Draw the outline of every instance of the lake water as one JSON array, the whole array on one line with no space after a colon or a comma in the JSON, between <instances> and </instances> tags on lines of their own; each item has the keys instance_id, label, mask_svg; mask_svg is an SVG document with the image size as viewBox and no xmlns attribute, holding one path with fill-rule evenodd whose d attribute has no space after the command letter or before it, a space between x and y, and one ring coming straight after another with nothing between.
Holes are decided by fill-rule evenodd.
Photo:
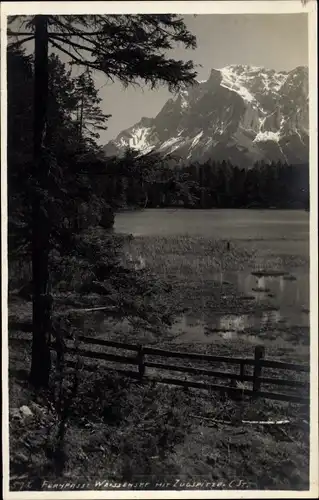
<instances>
[{"instance_id":1,"label":"lake water","mask_svg":"<svg viewBox=\"0 0 319 500\"><path fill-rule=\"evenodd\" d=\"M256 277L248 271L216 273L214 280L222 282L227 281L237 285L237 290L248 300L253 300L261 307L252 314L218 314L220 313L197 315L188 314L179 319L174 325L172 331L177 342L182 342L186 340L190 342L201 342L208 343L218 336L224 339L228 339L240 337L249 340L255 341L257 335L275 328L279 330L298 327L302 328L309 327L309 273L301 268L292 269L293 280L289 279L285 275L279 276ZM267 305L264 311L262 305Z\"/></svg>"},{"instance_id":2,"label":"lake water","mask_svg":"<svg viewBox=\"0 0 319 500\"><path fill-rule=\"evenodd\" d=\"M130 233L134 236L148 236L155 235L159 236L188 235L211 237L218 239L272 239L285 239L307 242L309 235L309 215L306 211L284 210L235 210L227 209L219 210L163 209L149 209L142 211L117 213L115 220L115 231L121 233ZM307 247L305 243L304 248L307 254Z\"/></svg>"},{"instance_id":3,"label":"lake water","mask_svg":"<svg viewBox=\"0 0 319 500\"><path fill-rule=\"evenodd\" d=\"M215 239L240 240L253 240L255 245L267 256L267 252L277 255L296 255L309 258L309 213L304 211L264 210L214 210L150 209L145 211L120 213L115 218L115 231L121 233L129 233L135 236L169 236L184 235L209 237ZM261 305L266 302L274 305L272 310L259 311L254 314L217 314L207 317L194 317L188 314L177 321L172 330L176 335L177 341L190 341L209 342L213 335L217 334L224 338L232 338L245 332L270 328L274 326L278 328L301 327L309 327L309 272L305 265L294 269L285 269L293 278L285 276L253 276L250 271L216 273L215 281L228 281L235 285L238 291L249 300L249 297Z\"/></svg>"}]
</instances>

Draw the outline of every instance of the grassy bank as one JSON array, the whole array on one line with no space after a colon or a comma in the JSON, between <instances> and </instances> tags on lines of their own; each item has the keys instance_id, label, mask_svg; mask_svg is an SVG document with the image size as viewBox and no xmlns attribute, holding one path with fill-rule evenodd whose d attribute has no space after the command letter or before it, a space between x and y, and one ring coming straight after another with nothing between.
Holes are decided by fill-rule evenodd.
<instances>
[{"instance_id":1,"label":"grassy bank","mask_svg":"<svg viewBox=\"0 0 319 500\"><path fill-rule=\"evenodd\" d=\"M10 423L11 473L13 477L23 474L35 477L30 489L40 489L44 475L48 480L83 481L97 480L133 481L136 477L170 483L173 488L185 481L203 481L219 484L219 488L308 489L309 434L307 408L293 404L245 399L238 401L212 393L175 388L160 384L141 383L113 375L99 367L95 373L80 371L78 391L68 412L66 432L63 446L56 444L61 416L50 394L35 394L28 385L27 372L30 365L30 342L23 341L21 325L30 322L32 304L12 296L10 300ZM308 265L305 249L297 242L294 255L289 254L289 242L281 241L272 249L270 242L252 240L227 242L186 236L182 237L138 237L126 242L125 251L134 256L142 256L150 273L165 279L170 286L170 304L175 309L183 308L187 314L208 318L222 311L248 315L260 308L273 307L273 302L259 304L242 295L235 284L224 279L223 273L229 271L289 272L298 267L306 269ZM84 313L72 311L67 314L70 324L85 334L137 343L154 344L158 347L231 356L252 356L255 344L266 345L267 358L307 363L309 354L309 330L305 328L266 327L257 332L252 328L243 330L234 338L222 338L207 327L210 343L191 341L178 343L178 333L174 328L155 332L134 329L121 318L108 317L103 313ZM99 297L59 292L55 294L56 311L63 314L70 309L96 304ZM284 426L251 424L242 421L260 421L288 419L290 423ZM27 405L33 414L22 420L17 414L20 405ZM65 389L68 393L74 372L66 374ZM12 479L12 489L19 489L19 479Z\"/></svg>"},{"instance_id":2,"label":"grassy bank","mask_svg":"<svg viewBox=\"0 0 319 500\"><path fill-rule=\"evenodd\" d=\"M248 268L255 271L260 270L283 270L288 267L307 266L309 262L308 242L303 240L293 241L293 249L291 245L291 240L284 239L270 240L263 239L223 240L215 240L209 237L186 236L166 237L160 237L150 236L136 237L126 243L126 248L133 253L142 254L150 268L161 274L168 275L177 275L179 279L187 279L191 277L199 279L206 277L211 278L210 273L221 270L233 270L237 271Z\"/></svg>"},{"instance_id":3,"label":"grassy bank","mask_svg":"<svg viewBox=\"0 0 319 500\"><path fill-rule=\"evenodd\" d=\"M56 444L59 430L59 418L50 402L48 395L33 394L29 391L22 372L15 376L15 384L11 378L11 409L10 430L12 490L19 489L21 473L31 479L29 489L41 489L43 482L77 482L82 483L103 480L126 482L145 481L152 485L161 482L169 484L175 489L182 482L214 482L216 489L308 489L307 473L309 448L308 437L307 410L291 404L280 404L262 401L235 401L209 393L177 389L163 385L142 384L122 377L118 378L100 370L94 374L80 374L79 391L70 408L63 447ZM22 422L16 417L17 406L22 403L27 404L33 414ZM249 421L282 420L286 418L291 422L287 425L262 425L240 422Z\"/></svg>"}]
</instances>

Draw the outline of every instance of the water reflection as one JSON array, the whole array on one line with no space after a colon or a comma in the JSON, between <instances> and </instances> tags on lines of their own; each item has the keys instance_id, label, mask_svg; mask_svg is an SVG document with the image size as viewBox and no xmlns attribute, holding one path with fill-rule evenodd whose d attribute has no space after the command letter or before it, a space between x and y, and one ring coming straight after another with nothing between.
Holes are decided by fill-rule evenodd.
<instances>
[{"instance_id":1,"label":"water reflection","mask_svg":"<svg viewBox=\"0 0 319 500\"><path fill-rule=\"evenodd\" d=\"M221 338L223 338L225 340L234 340L240 338L244 339L246 341L251 342L255 344L259 343L258 341L258 337L255 335L248 335L250 334L242 335L238 333L240 332L228 331L226 332L221 332ZM262 341L259 342L262 343Z\"/></svg>"},{"instance_id":2,"label":"water reflection","mask_svg":"<svg viewBox=\"0 0 319 500\"><path fill-rule=\"evenodd\" d=\"M247 272L218 272L213 278L223 289L223 294L227 294L227 284L233 285L246 300L252 297L257 306L253 312L242 314L237 313L227 314L218 312L206 314L185 314L175 322L171 330L172 337L177 342L198 342L209 343L218 338L231 340L239 337L248 341L258 342L263 333L267 335L275 328L292 327L296 326L309 327L309 286L307 274L297 270L294 274L296 280L284 280L282 276L263 276L257 277ZM103 337L107 333L116 336L117 332L128 336L132 335L132 328L129 322L120 318L113 318L114 322L110 324L110 317L106 317L105 312L94 313L94 330ZM82 329L89 330L92 326L92 316L86 315L79 319ZM206 302L207 298L203 293L202 297L202 311L207 311ZM260 291L266 289L270 292ZM259 290L254 293L253 289Z\"/></svg>"},{"instance_id":3,"label":"water reflection","mask_svg":"<svg viewBox=\"0 0 319 500\"><path fill-rule=\"evenodd\" d=\"M293 273L295 280L285 280L283 276L255 276L248 272L219 272L212 278L221 285L233 284L245 299L253 298L259 306L254 313L244 314L222 314L218 313L193 317L191 315L185 316L176 322L172 330L178 337L180 341L209 342L216 334L225 339L232 339L239 335L247 340L252 339L256 340L258 333L276 327L291 327L298 326L309 327L309 315L304 313L309 306L309 289L308 274L298 269Z\"/></svg>"},{"instance_id":4,"label":"water reflection","mask_svg":"<svg viewBox=\"0 0 319 500\"><path fill-rule=\"evenodd\" d=\"M268 311L264 311L262 314L261 320L261 324L266 326L269 325L273 324L277 324L283 321L284 320L279 310L270 310Z\"/></svg>"},{"instance_id":5,"label":"water reflection","mask_svg":"<svg viewBox=\"0 0 319 500\"><path fill-rule=\"evenodd\" d=\"M263 290L262 291L266 289L266 282L265 277L261 277L257 279L257 289Z\"/></svg>"},{"instance_id":6,"label":"water reflection","mask_svg":"<svg viewBox=\"0 0 319 500\"><path fill-rule=\"evenodd\" d=\"M247 328L249 322L248 315L243 315L239 316L223 316L219 318L219 330L234 331L242 331L246 328Z\"/></svg>"},{"instance_id":7,"label":"water reflection","mask_svg":"<svg viewBox=\"0 0 319 500\"><path fill-rule=\"evenodd\" d=\"M300 313L301 308L309 303L309 278L307 273L299 269L291 271L296 280L285 279L285 276L265 276L257 277L247 272L240 272L236 273L228 272L224 272L223 279L236 284L239 292L245 295L253 295L256 301L260 302L269 301L269 296L273 296L276 301L276 305L284 312L289 314L297 311Z\"/></svg>"}]
</instances>

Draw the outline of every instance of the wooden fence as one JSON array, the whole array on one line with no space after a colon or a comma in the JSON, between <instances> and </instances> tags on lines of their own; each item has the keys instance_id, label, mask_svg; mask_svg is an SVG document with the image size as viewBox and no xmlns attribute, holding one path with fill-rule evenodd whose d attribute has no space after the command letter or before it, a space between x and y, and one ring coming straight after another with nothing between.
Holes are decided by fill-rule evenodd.
<instances>
[{"instance_id":1,"label":"wooden fence","mask_svg":"<svg viewBox=\"0 0 319 500\"><path fill-rule=\"evenodd\" d=\"M309 366L270 360L265 359L265 349L260 346L255 347L254 358L242 358L173 351L83 336L78 336L79 343L107 348L114 348L118 350L135 352L133 356L122 354L90 350L82 348L67 347L66 354L72 357L76 356L135 366L136 370L111 369L117 372L141 380L146 380L192 388L211 390L229 394L233 397L241 397L245 395L255 398L264 398L305 404L309 404ZM222 365L237 365L237 372L219 371L215 369L209 369L198 366L187 366L165 361L170 358L191 361L193 365L200 362ZM174 378L170 376L161 376L164 371L191 375L202 378L227 379L231 385L223 385L213 384L208 381L190 379ZM293 377L285 379L272 376L263 376L264 369L281 373L286 372L293 373ZM279 386L288 388L289 394L264 391L261 386ZM87 364L84 369L95 371L98 367ZM245 382L249 382L252 388L247 388ZM75 365L74 361L70 360L68 364ZM296 379L297 377L307 379L301 381ZM102 367L110 369L109 365ZM251 373L247 373L248 369Z\"/></svg>"}]
</instances>

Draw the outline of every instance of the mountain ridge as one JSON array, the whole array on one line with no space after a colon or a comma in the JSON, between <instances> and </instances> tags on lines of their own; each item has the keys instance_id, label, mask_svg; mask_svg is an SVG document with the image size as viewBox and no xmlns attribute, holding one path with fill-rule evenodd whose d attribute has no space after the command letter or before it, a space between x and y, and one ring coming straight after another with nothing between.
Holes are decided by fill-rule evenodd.
<instances>
[{"instance_id":1,"label":"mountain ridge","mask_svg":"<svg viewBox=\"0 0 319 500\"><path fill-rule=\"evenodd\" d=\"M135 149L144 154L153 150L161 152L165 155L172 153L180 157L185 161L204 161L209 158L217 160L227 160L240 166L248 166L257 161L283 161L291 163L307 163L309 150L308 99L308 67L299 66L290 71L277 71L260 67L244 65L230 65L219 69L212 69L207 80L197 82L191 87L185 88L166 102L155 118L144 117L137 123L122 132L103 148L107 156L122 154L127 147Z\"/></svg>"}]
</instances>

